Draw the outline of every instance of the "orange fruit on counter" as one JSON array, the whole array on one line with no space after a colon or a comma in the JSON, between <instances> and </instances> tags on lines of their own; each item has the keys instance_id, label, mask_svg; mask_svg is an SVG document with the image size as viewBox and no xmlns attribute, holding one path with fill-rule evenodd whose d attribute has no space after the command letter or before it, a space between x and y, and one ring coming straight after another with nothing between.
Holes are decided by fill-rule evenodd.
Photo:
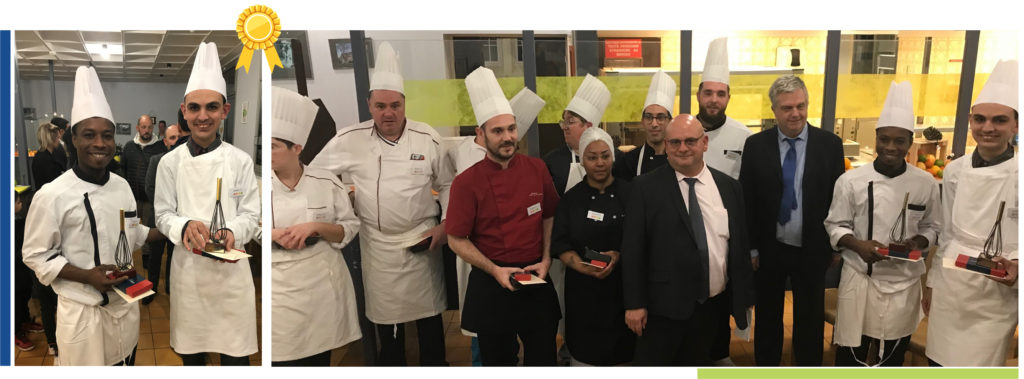
<instances>
[{"instance_id":1,"label":"orange fruit on counter","mask_svg":"<svg viewBox=\"0 0 1024 379\"><path fill-rule=\"evenodd\" d=\"M918 162L916 165L916 167L921 168L919 169L925 170L927 171L928 169L923 162Z\"/></svg>"},{"instance_id":2,"label":"orange fruit on counter","mask_svg":"<svg viewBox=\"0 0 1024 379\"><path fill-rule=\"evenodd\" d=\"M936 161L936 157L931 154L926 155L926 159L925 163L926 167L930 168L934 165Z\"/></svg>"},{"instance_id":3,"label":"orange fruit on counter","mask_svg":"<svg viewBox=\"0 0 1024 379\"><path fill-rule=\"evenodd\" d=\"M845 169L847 170L851 169L851 162L849 158L844 158L845 162Z\"/></svg>"}]
</instances>

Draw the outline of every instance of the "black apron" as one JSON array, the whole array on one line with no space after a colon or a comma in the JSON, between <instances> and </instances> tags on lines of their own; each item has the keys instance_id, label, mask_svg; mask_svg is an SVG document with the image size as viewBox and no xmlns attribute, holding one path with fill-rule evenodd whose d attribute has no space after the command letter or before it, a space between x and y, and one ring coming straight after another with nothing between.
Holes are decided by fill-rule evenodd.
<instances>
[{"instance_id":1,"label":"black apron","mask_svg":"<svg viewBox=\"0 0 1024 379\"><path fill-rule=\"evenodd\" d=\"M543 328L554 327L562 317L556 293L550 276L543 278L546 282L515 291L511 291L502 287L491 275L474 266L469 276L461 322L461 328L474 333L515 333ZM494 262L497 266L523 268L538 262L539 261L517 264Z\"/></svg>"}]
</instances>

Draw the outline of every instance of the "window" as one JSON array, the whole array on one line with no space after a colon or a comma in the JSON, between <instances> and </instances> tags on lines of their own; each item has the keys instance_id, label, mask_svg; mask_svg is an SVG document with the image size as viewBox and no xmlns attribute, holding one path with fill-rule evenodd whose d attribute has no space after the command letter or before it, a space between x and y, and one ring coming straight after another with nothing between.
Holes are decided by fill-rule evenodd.
<instances>
[{"instance_id":1,"label":"window","mask_svg":"<svg viewBox=\"0 0 1024 379\"><path fill-rule=\"evenodd\" d=\"M500 61L499 51L498 46L498 42L496 38L486 38L483 43L483 52L486 62L496 62Z\"/></svg>"},{"instance_id":2,"label":"window","mask_svg":"<svg viewBox=\"0 0 1024 379\"><path fill-rule=\"evenodd\" d=\"M523 62L524 60L523 45L523 40L520 38L521 39L517 39L517 61L519 62Z\"/></svg>"}]
</instances>

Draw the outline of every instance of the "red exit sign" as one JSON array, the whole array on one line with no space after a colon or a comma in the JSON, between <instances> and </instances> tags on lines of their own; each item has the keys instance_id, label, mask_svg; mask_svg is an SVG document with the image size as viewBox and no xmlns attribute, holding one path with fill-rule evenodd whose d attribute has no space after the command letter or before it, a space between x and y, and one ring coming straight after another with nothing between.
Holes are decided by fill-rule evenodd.
<instances>
[{"instance_id":1,"label":"red exit sign","mask_svg":"<svg viewBox=\"0 0 1024 379\"><path fill-rule=\"evenodd\" d=\"M639 39L607 39L605 42L605 59L616 59L629 58L642 59L642 41Z\"/></svg>"}]
</instances>

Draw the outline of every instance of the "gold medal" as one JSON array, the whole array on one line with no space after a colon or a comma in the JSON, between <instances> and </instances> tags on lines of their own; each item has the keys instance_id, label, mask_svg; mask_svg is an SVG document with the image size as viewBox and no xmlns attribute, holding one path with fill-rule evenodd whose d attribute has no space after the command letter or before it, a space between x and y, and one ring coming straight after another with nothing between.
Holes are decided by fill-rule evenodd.
<instances>
[{"instance_id":1,"label":"gold medal","mask_svg":"<svg viewBox=\"0 0 1024 379\"><path fill-rule=\"evenodd\" d=\"M283 67L274 45L281 33L281 24L277 13L267 6L261 5L255 5L245 9L240 15L236 23L236 31L240 40L245 46L235 68L244 67L248 73L254 50L264 50L272 73L275 66Z\"/></svg>"}]
</instances>

